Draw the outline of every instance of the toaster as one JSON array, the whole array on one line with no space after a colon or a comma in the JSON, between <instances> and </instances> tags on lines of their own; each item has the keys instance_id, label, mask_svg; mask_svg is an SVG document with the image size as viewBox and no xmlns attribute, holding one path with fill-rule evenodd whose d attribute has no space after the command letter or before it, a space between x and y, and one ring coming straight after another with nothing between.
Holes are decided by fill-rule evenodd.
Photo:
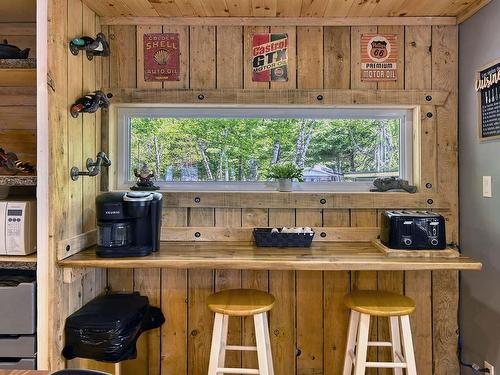
<instances>
[{"instance_id":1,"label":"toaster","mask_svg":"<svg viewBox=\"0 0 500 375\"><path fill-rule=\"evenodd\" d=\"M383 244L392 249L425 250L441 250L446 248L446 243L445 220L443 216L434 212L420 211L386 211L382 213L380 239Z\"/></svg>"}]
</instances>

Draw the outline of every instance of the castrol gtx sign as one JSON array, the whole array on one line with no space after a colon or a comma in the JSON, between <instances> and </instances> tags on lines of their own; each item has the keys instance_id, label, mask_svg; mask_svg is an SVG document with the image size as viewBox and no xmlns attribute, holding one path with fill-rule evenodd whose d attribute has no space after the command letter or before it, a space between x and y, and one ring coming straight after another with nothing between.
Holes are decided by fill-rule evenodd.
<instances>
[{"instance_id":1,"label":"castrol gtx sign","mask_svg":"<svg viewBox=\"0 0 500 375\"><path fill-rule=\"evenodd\" d=\"M288 81L288 75L287 67L288 63L288 35L285 33L257 33L252 35L252 72L253 70L252 80L258 82L281 81Z\"/></svg>"}]
</instances>

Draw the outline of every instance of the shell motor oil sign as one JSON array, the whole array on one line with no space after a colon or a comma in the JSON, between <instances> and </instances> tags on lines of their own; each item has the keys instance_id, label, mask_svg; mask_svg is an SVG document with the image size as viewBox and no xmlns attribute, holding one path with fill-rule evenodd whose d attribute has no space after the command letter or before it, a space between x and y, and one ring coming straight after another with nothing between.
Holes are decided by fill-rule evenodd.
<instances>
[{"instance_id":1,"label":"shell motor oil sign","mask_svg":"<svg viewBox=\"0 0 500 375\"><path fill-rule=\"evenodd\" d=\"M393 34L363 34L361 38L361 81L397 81L397 60L398 56L397 43L397 35Z\"/></svg>"},{"instance_id":2,"label":"shell motor oil sign","mask_svg":"<svg viewBox=\"0 0 500 375\"><path fill-rule=\"evenodd\" d=\"M180 81L180 76L179 72L180 66L179 33L149 33L144 35L144 81Z\"/></svg>"},{"instance_id":3,"label":"shell motor oil sign","mask_svg":"<svg viewBox=\"0 0 500 375\"><path fill-rule=\"evenodd\" d=\"M284 33L257 33L252 35L252 80L258 82L281 81L288 81L288 76L287 66L288 64L288 34Z\"/></svg>"}]
</instances>

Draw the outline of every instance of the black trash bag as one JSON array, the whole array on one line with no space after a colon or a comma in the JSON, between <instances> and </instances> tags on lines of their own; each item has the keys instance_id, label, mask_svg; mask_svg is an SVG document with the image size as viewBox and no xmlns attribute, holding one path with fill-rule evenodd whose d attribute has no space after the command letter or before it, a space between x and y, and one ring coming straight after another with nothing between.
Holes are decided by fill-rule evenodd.
<instances>
[{"instance_id":1,"label":"black trash bag","mask_svg":"<svg viewBox=\"0 0 500 375\"><path fill-rule=\"evenodd\" d=\"M68 317L65 326L65 345L63 352L64 358L71 359L78 357L108 362L118 362L129 359L133 359L137 357L136 342L142 332L159 327L166 321L160 309L149 305L148 298L136 292L128 294L110 294L96 298Z\"/></svg>"}]
</instances>

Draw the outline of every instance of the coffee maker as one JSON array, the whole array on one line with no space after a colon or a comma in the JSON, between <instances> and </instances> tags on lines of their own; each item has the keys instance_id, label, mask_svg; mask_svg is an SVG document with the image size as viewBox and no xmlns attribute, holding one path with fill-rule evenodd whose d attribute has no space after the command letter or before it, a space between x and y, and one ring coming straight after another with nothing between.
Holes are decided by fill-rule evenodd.
<instances>
[{"instance_id":1,"label":"coffee maker","mask_svg":"<svg viewBox=\"0 0 500 375\"><path fill-rule=\"evenodd\" d=\"M97 256L109 258L146 256L159 250L162 209L162 194L153 192L110 192L99 195L96 199L97 233Z\"/></svg>"}]
</instances>

